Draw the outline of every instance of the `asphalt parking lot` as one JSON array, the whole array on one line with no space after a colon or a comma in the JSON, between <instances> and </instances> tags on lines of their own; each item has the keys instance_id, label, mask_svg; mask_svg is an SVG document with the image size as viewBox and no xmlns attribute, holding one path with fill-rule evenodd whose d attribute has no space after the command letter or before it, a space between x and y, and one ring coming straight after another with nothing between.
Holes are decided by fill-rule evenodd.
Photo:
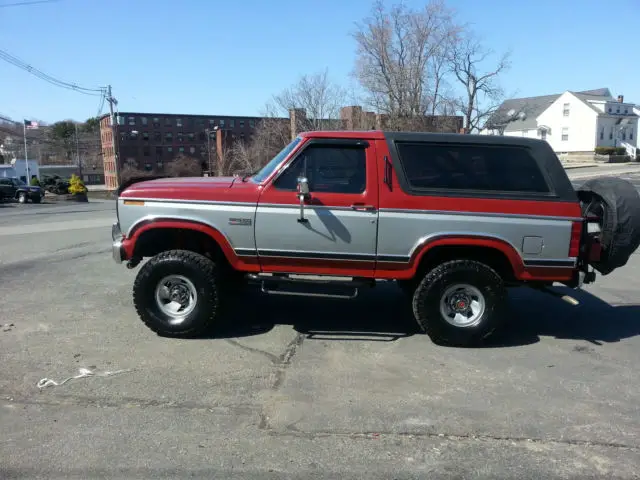
<instances>
[{"instance_id":1,"label":"asphalt parking lot","mask_svg":"<svg viewBox=\"0 0 640 480\"><path fill-rule=\"evenodd\" d=\"M640 388L637 383L640 348L640 253L633 256L628 265L575 295L581 304L575 307L555 298L524 290L512 292L513 317L509 327L486 349L459 349L434 346L427 337L416 333L401 293L391 285L367 292L355 301L307 300L250 294L214 338L179 340L158 337L140 323L132 307L131 288L136 271L112 263L110 252L110 226L115 214L113 201L73 205L0 205L0 443L0 478L358 478L637 478L640 465ZM97 374L40 390L35 386L43 377L59 382L75 374L83 367ZM103 372L126 370L114 376L101 376Z\"/></svg>"}]
</instances>

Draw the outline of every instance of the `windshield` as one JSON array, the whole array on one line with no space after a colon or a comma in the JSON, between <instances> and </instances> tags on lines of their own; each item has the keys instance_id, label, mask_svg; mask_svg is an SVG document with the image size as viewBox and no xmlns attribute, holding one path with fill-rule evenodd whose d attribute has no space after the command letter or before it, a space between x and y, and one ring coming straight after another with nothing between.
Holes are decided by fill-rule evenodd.
<instances>
[{"instance_id":1,"label":"windshield","mask_svg":"<svg viewBox=\"0 0 640 480\"><path fill-rule=\"evenodd\" d=\"M285 147L271 160L253 177L253 181L260 183L264 181L277 167L295 148L301 141L301 137L297 137Z\"/></svg>"},{"instance_id":2,"label":"windshield","mask_svg":"<svg viewBox=\"0 0 640 480\"><path fill-rule=\"evenodd\" d=\"M25 186L26 184L25 182L18 178L12 178L14 185L19 186Z\"/></svg>"}]
</instances>

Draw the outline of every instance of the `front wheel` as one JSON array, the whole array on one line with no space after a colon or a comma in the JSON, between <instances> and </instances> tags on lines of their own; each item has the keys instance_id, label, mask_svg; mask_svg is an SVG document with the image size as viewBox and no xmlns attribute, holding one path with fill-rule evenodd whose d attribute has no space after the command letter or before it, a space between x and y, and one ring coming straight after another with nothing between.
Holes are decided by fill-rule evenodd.
<instances>
[{"instance_id":1,"label":"front wheel","mask_svg":"<svg viewBox=\"0 0 640 480\"><path fill-rule=\"evenodd\" d=\"M27 201L27 197L26 193L22 192L20 192L18 196L18 202L22 204L26 203Z\"/></svg>"},{"instance_id":2,"label":"front wheel","mask_svg":"<svg viewBox=\"0 0 640 480\"><path fill-rule=\"evenodd\" d=\"M146 326L160 335L185 337L201 335L214 324L220 315L220 285L218 269L213 261L206 257L191 251L179 250L172 250L158 254L142 266L135 280L133 288L133 300L137 313Z\"/></svg>"},{"instance_id":3,"label":"front wheel","mask_svg":"<svg viewBox=\"0 0 640 480\"><path fill-rule=\"evenodd\" d=\"M502 279L492 268L480 262L469 260L454 260L442 264L429 271L416 288L413 298L413 311L418 324L436 344L455 346L470 346L479 344L503 324L506 315L507 301L507 292Z\"/></svg>"}]
</instances>

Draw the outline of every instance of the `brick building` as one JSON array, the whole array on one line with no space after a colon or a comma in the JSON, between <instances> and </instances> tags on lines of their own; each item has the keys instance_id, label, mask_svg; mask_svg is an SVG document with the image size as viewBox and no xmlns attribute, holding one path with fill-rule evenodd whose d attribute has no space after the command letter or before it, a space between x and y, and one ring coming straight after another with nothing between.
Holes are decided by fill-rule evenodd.
<instances>
[{"instance_id":1,"label":"brick building","mask_svg":"<svg viewBox=\"0 0 640 480\"><path fill-rule=\"evenodd\" d=\"M116 188L114 145L118 152L120 169L126 166L148 171L163 169L164 164L180 153L199 160L204 171L209 168L210 152L213 160L223 146L237 140L248 140L262 117L246 117L219 115L193 115L121 112L117 116L116 137L114 143L110 115L105 115L100 120L100 128L106 188L111 189Z\"/></svg>"},{"instance_id":2,"label":"brick building","mask_svg":"<svg viewBox=\"0 0 640 480\"><path fill-rule=\"evenodd\" d=\"M262 117L141 113L122 112L117 115L115 147L118 151L120 169L126 166L147 171L162 171L165 164L180 154L199 160L203 171L214 170L215 159L221 157L223 149L237 140L249 141ZM391 122L387 116L365 111L359 106L349 106L341 109L340 119L309 119L303 109L293 109L289 111L289 118L276 119L289 125L292 138L302 131L319 129L326 130L361 130L382 129L421 131L461 132L463 120L461 116L428 116L410 119L399 124ZM100 118L100 130L106 188L111 189L117 188L113 135L109 114Z\"/></svg>"}]
</instances>

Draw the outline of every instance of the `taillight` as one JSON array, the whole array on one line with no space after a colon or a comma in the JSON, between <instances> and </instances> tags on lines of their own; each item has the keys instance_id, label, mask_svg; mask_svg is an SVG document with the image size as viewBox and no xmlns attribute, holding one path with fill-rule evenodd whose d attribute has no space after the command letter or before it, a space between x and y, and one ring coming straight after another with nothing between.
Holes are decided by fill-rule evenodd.
<instances>
[{"instance_id":1,"label":"taillight","mask_svg":"<svg viewBox=\"0 0 640 480\"><path fill-rule=\"evenodd\" d=\"M581 239L582 229L582 221L574 221L572 223L570 244L569 251L569 257L578 257L579 255Z\"/></svg>"}]
</instances>

